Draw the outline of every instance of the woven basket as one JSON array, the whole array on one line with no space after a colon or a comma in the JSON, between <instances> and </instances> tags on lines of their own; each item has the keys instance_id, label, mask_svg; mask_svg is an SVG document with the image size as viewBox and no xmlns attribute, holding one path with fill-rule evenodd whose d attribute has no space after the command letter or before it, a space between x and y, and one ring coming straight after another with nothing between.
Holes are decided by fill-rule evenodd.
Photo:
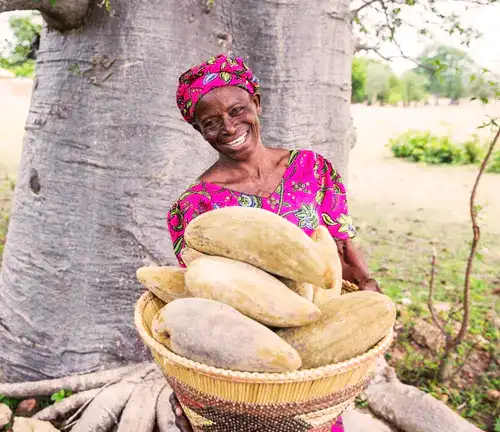
<instances>
[{"instance_id":1,"label":"woven basket","mask_svg":"<svg viewBox=\"0 0 500 432\"><path fill-rule=\"evenodd\" d=\"M392 341L392 332L368 352L347 361L314 369L283 373L268 373L240 372L221 369L198 363L175 354L152 338L150 326L154 315L166 304L148 291L141 296L135 307L135 324L142 339L151 351L153 356L176 395L192 425L195 432L329 432L340 415L362 390L370 376L378 357L388 349ZM358 290L357 286L344 280L342 294Z\"/></svg>"}]
</instances>

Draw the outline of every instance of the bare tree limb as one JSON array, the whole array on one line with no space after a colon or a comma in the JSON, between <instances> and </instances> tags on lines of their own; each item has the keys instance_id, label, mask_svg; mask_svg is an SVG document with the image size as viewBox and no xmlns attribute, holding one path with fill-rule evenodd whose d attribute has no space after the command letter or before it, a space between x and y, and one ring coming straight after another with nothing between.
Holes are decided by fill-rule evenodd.
<instances>
[{"instance_id":1,"label":"bare tree limb","mask_svg":"<svg viewBox=\"0 0 500 432\"><path fill-rule=\"evenodd\" d=\"M353 10L352 9L350 13L351 15L351 19L354 19L359 13L359 12L367 7L380 0L367 0L369 1L365 2L359 7Z\"/></svg>"},{"instance_id":2,"label":"bare tree limb","mask_svg":"<svg viewBox=\"0 0 500 432\"><path fill-rule=\"evenodd\" d=\"M463 305L464 312L460 329L456 337L452 338L447 338L444 353L441 359L439 367L439 376L442 381L448 380L449 376L449 367L448 363L451 352L460 345L465 337L469 326L471 302L470 295L470 279L472 267L480 237L480 229L477 220L477 210L475 204L475 198L480 180L484 172L498 140L500 136L500 128L497 128L497 131L488 149L487 153L482 162L471 193L470 198L470 213L472 225L473 238L465 273Z\"/></svg>"},{"instance_id":3,"label":"bare tree limb","mask_svg":"<svg viewBox=\"0 0 500 432\"><path fill-rule=\"evenodd\" d=\"M447 339L449 339L449 335L446 331L444 327L439 321L436 314L433 304L434 288L435 271L436 261L436 254L434 250L432 257L431 266L431 271L429 284L429 288L428 307L432 319L434 323L439 329L445 337Z\"/></svg>"},{"instance_id":4,"label":"bare tree limb","mask_svg":"<svg viewBox=\"0 0 500 432\"><path fill-rule=\"evenodd\" d=\"M9 11L24 10L38 10L43 16L47 24L61 31L68 30L80 27L83 23L88 10L90 6L90 0L57 0L51 4L51 0L0 0L0 13Z\"/></svg>"},{"instance_id":5,"label":"bare tree limb","mask_svg":"<svg viewBox=\"0 0 500 432\"><path fill-rule=\"evenodd\" d=\"M387 5L384 0L370 0L361 7L367 7L369 6L376 10L380 13L384 14L386 25L390 32L391 36L391 41L397 48L400 54L396 56L386 56L381 53L379 47L375 46L369 46L358 43L355 47L354 52L363 51L371 51L378 55L380 58L389 62L397 58L402 58L413 62L416 66L421 67L431 72L435 72L437 70L430 66L423 64L414 58L406 55L396 38L396 34L397 28L391 22ZM383 10L376 8L373 5L377 1ZM360 8L354 10L356 11Z\"/></svg>"},{"instance_id":6,"label":"bare tree limb","mask_svg":"<svg viewBox=\"0 0 500 432\"><path fill-rule=\"evenodd\" d=\"M49 395L61 389L66 389L75 392L101 387L108 382L124 376L133 371L145 369L151 364L148 363L142 363L122 367L115 369L100 371L87 374L33 382L12 383L0 384L0 394L8 397L17 398L25 398L31 396L40 396Z\"/></svg>"},{"instance_id":7,"label":"bare tree limb","mask_svg":"<svg viewBox=\"0 0 500 432\"><path fill-rule=\"evenodd\" d=\"M38 6L42 3L36 3L31 0L0 0L0 13L8 11L25 10L31 10L38 9Z\"/></svg>"},{"instance_id":8,"label":"bare tree limb","mask_svg":"<svg viewBox=\"0 0 500 432\"><path fill-rule=\"evenodd\" d=\"M484 172L498 140L500 136L500 128L498 128L495 136L490 145L487 153L481 164L480 169L475 181L470 198L470 214L472 223L473 239L466 269L464 287L464 315L461 328L457 336L454 340L454 344L458 345L464 338L468 328L470 311L470 276L474 259L476 254L477 247L480 239L480 229L477 220L477 210L475 204L475 200L478 187L481 178Z\"/></svg>"},{"instance_id":9,"label":"bare tree limb","mask_svg":"<svg viewBox=\"0 0 500 432\"><path fill-rule=\"evenodd\" d=\"M454 371L451 377L451 380L453 380L458 376L465 366L470 356L477 348L479 344L479 342L477 342L473 344L472 343L469 349L465 355L462 362L458 368ZM484 330L484 325L483 328Z\"/></svg>"}]
</instances>

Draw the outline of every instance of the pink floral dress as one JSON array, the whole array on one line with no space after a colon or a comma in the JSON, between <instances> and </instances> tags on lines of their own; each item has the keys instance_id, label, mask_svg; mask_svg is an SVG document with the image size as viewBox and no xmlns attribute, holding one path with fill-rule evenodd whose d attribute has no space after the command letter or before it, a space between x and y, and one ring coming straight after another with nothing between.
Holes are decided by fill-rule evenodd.
<instances>
[{"instance_id":1,"label":"pink floral dress","mask_svg":"<svg viewBox=\"0 0 500 432\"><path fill-rule=\"evenodd\" d=\"M273 193L267 197L252 195L239 192L204 181L197 181L188 188L173 205L167 215L168 225L173 244L174 252L181 266L185 267L180 254L185 245L184 232L187 225L195 218L205 212L222 207L235 206L257 207L280 215L296 225L309 235L320 225L325 225L333 237L344 240L355 236L355 229L348 211L345 186L340 175L325 158L309 150L295 150L291 153L282 179ZM340 432L344 431L340 416L332 427L331 432Z\"/></svg>"},{"instance_id":2,"label":"pink floral dress","mask_svg":"<svg viewBox=\"0 0 500 432\"><path fill-rule=\"evenodd\" d=\"M320 224L326 226L333 237L344 240L355 236L355 230L348 210L345 187L340 175L325 158L309 150L295 150L291 153L282 179L273 193L267 197L252 195L239 192L204 181L197 181L188 188L173 205L167 215L168 225L173 244L174 252L181 266L185 266L179 254L185 245L184 236L184 229L194 218L203 213L217 208L233 206L258 207L278 214L295 224L310 236Z\"/></svg>"}]
</instances>

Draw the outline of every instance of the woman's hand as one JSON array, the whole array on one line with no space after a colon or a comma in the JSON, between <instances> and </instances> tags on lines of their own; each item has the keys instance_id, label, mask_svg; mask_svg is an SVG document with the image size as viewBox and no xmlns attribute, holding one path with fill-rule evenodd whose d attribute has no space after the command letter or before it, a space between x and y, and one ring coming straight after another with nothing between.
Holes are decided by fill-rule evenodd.
<instances>
[{"instance_id":1,"label":"woman's hand","mask_svg":"<svg viewBox=\"0 0 500 432\"><path fill-rule=\"evenodd\" d=\"M186 417L178 400L173 391L169 399L171 404L172 410L175 416L175 424L181 432L193 432L191 425L187 417Z\"/></svg>"},{"instance_id":2,"label":"woman's hand","mask_svg":"<svg viewBox=\"0 0 500 432\"><path fill-rule=\"evenodd\" d=\"M360 290L365 291L373 291L381 293L382 292L378 283L375 279L371 278L367 278L363 280L358 284Z\"/></svg>"},{"instance_id":3,"label":"woman's hand","mask_svg":"<svg viewBox=\"0 0 500 432\"><path fill-rule=\"evenodd\" d=\"M340 260L341 259L343 279L356 284L362 290L382 292L377 281L370 277L369 269L365 260L361 252L356 249L350 239L342 241L336 239Z\"/></svg>"}]
</instances>

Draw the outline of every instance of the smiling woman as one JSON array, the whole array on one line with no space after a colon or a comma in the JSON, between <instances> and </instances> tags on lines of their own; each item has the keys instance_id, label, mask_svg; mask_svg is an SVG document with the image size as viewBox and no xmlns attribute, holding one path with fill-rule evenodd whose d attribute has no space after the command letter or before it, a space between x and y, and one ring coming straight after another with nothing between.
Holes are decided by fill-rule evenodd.
<instances>
[{"instance_id":1,"label":"smiling woman","mask_svg":"<svg viewBox=\"0 0 500 432\"><path fill-rule=\"evenodd\" d=\"M221 207L236 206L257 207L277 214L296 225L310 236L319 225L326 226L331 236L336 240L341 259L343 279L357 284L361 289L380 291L377 282L369 276L368 268L363 258L350 242L356 233L347 206L346 190L341 177L329 161L315 152L300 149L290 150L266 147L261 141L260 124L261 103L258 80L241 58L229 58L223 55L218 55L184 73L180 78L177 96L177 104L185 120L194 127L218 154L218 161L199 176L172 206L167 218L175 254L181 266L185 266L180 253L185 246L184 233L188 223L201 214ZM193 431L174 394L171 400L176 417L176 423L181 431ZM332 419L331 432L343 432L342 419Z\"/></svg>"}]
</instances>

